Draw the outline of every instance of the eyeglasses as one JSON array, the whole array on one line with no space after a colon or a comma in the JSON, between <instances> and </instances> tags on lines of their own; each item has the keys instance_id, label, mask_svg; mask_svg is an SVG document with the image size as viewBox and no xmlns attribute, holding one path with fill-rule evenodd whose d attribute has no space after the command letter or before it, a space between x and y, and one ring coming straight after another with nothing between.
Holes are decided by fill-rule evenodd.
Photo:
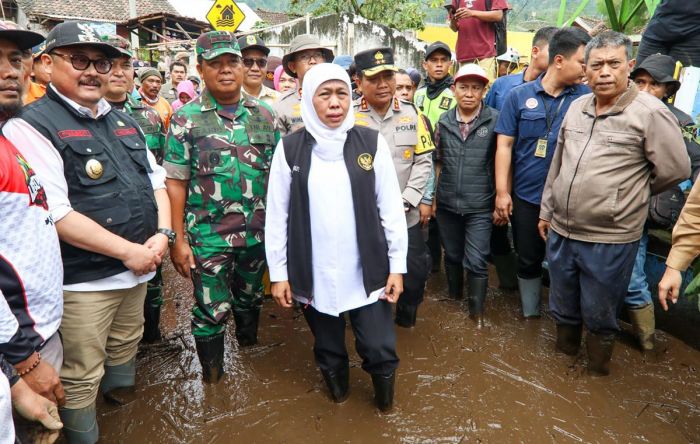
<instances>
[{"instance_id":1,"label":"eyeglasses","mask_svg":"<svg viewBox=\"0 0 700 444\"><path fill-rule=\"evenodd\" d=\"M69 61L74 69L81 71L87 70L92 63L96 71L100 74L105 74L109 73L112 67L112 63L108 58L91 59L87 56L82 54L72 54L70 55L53 52L52 55L55 55Z\"/></svg>"},{"instance_id":2,"label":"eyeglasses","mask_svg":"<svg viewBox=\"0 0 700 444\"><path fill-rule=\"evenodd\" d=\"M259 68L263 68L267 66L267 59L265 58L251 58L246 57L242 58L243 65L247 68L252 68L255 63Z\"/></svg>"},{"instance_id":3,"label":"eyeglasses","mask_svg":"<svg viewBox=\"0 0 700 444\"><path fill-rule=\"evenodd\" d=\"M307 63L312 59L317 62L325 62L325 57L322 51L315 51L315 52L307 53L303 53L295 57L295 60L297 60L303 63Z\"/></svg>"}]
</instances>

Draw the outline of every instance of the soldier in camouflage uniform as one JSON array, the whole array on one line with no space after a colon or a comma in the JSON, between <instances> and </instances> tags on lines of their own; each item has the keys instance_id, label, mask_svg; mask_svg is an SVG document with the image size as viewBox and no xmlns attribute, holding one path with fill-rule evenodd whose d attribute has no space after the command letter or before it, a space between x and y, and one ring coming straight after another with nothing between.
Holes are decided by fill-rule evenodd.
<instances>
[{"instance_id":1,"label":"soldier in camouflage uniform","mask_svg":"<svg viewBox=\"0 0 700 444\"><path fill-rule=\"evenodd\" d=\"M332 51L321 46L319 38L310 34L303 34L294 38L290 44L290 52L283 57L282 63L284 70L288 75L297 79L297 88L277 97L273 104L273 108L276 114L276 126L284 137L285 136L305 126L301 118L301 90L304 74L314 65L326 62L330 63L334 56Z\"/></svg>"},{"instance_id":2,"label":"soldier in camouflage uniform","mask_svg":"<svg viewBox=\"0 0 700 444\"><path fill-rule=\"evenodd\" d=\"M280 137L274 126L274 117L271 108L258 100L242 96L243 67L238 43L230 33L214 31L201 35L196 42L197 68L206 87L201 96L183 106L172 118L166 145L164 166L168 174L167 186L172 205L174 229L178 235L175 245L171 248L171 258L179 273L192 279L196 303L192 311L192 327L205 382L217 382L223 374L224 334L226 320L232 310L236 324L236 336L240 345L251 345L257 343L257 329L262 297L262 278L265 267L265 254L263 240L265 216L265 199L269 169L273 151Z\"/></svg>"},{"instance_id":3,"label":"soldier in camouflage uniform","mask_svg":"<svg viewBox=\"0 0 700 444\"><path fill-rule=\"evenodd\" d=\"M165 142L166 131L160 116L153 108L146 106L138 101L131 95L134 85L134 69L132 63L133 55L129 41L118 35L106 35L101 38L120 50L122 56L112 60L113 64L108 88L105 98L112 107L124 112L135 119L143 133L148 147L154 155L158 163L162 164ZM150 343L155 342L161 339L159 324L161 307L163 303L162 294L162 281L161 266L159 266L153 279L148 282L147 294L144 305L144 325L143 342Z\"/></svg>"}]
</instances>

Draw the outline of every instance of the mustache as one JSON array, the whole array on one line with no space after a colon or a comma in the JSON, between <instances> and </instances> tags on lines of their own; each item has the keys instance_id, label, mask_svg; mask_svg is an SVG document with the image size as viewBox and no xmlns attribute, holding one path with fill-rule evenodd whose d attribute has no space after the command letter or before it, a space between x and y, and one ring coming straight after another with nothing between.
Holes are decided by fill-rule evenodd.
<instances>
[{"instance_id":1,"label":"mustache","mask_svg":"<svg viewBox=\"0 0 700 444\"><path fill-rule=\"evenodd\" d=\"M90 86L101 87L102 84L98 79L94 78L87 78L79 81L79 85L84 86Z\"/></svg>"},{"instance_id":2,"label":"mustache","mask_svg":"<svg viewBox=\"0 0 700 444\"><path fill-rule=\"evenodd\" d=\"M21 85L18 81L10 80L6 80L8 81L0 82L0 90L3 91L10 91L21 92Z\"/></svg>"}]
</instances>

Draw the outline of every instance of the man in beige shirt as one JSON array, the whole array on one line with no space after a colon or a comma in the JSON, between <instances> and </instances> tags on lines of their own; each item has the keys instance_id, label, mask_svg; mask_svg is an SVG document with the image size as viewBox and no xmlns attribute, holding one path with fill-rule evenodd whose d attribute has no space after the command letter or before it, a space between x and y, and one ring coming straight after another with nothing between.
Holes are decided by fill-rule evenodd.
<instances>
[{"instance_id":1,"label":"man in beige shirt","mask_svg":"<svg viewBox=\"0 0 700 444\"><path fill-rule=\"evenodd\" d=\"M265 45L263 40L255 35L248 35L239 37L238 42L242 55L242 61L244 68L244 78L242 87L242 91L245 96L260 100L271 106L278 96L277 91L266 86L263 83L266 77L266 70L270 49Z\"/></svg>"},{"instance_id":2,"label":"man in beige shirt","mask_svg":"<svg viewBox=\"0 0 700 444\"><path fill-rule=\"evenodd\" d=\"M561 126L557 146L544 189L540 214L539 232L547 241L547 256L550 274L550 310L557 324L557 349L567 354L577 355L580 345L583 323L589 331L586 341L589 374L607 375L618 326L617 313L625 297L647 212L650 195L661 192L687 178L690 173L690 163L677 120L664 104L653 96L641 92L629 81L632 47L629 37L610 31L599 34L588 43L585 52L586 76L593 93L577 99L570 107Z\"/></svg>"}]
</instances>

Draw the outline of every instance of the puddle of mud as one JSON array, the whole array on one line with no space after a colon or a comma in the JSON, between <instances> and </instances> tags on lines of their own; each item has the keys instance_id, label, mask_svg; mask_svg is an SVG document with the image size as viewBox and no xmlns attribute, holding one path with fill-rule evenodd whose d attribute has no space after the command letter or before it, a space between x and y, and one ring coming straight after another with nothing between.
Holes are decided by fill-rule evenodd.
<instances>
[{"instance_id":1,"label":"puddle of mud","mask_svg":"<svg viewBox=\"0 0 700 444\"><path fill-rule=\"evenodd\" d=\"M166 272L167 286L163 329L166 335L176 335L164 345L140 352L138 362L138 398L124 407L97 405L102 443L217 443L400 442L404 443L539 442L571 443L582 442L684 443L700 441L700 353L665 333L657 334L662 352L657 362L644 362L642 354L623 338L616 346L610 378L591 378L585 374L585 357L570 358L553 352L554 324L548 316L532 321L520 320L517 294L490 289L487 301L488 328L477 331L460 304L446 299L444 277L432 275L425 303L421 306L416 329L398 329L398 349L401 362L397 379L396 406L392 414L381 415L373 408L371 380L360 368L360 359L351 351L351 397L341 406L329 402L322 379L312 360L312 336L301 314L276 307L268 298L261 318L259 346L239 350L231 331L227 333L226 378L214 387L200 383L200 369L189 330L189 309L192 301L187 282L175 278L171 267ZM354 345L348 328L349 351Z\"/></svg>"}]
</instances>

